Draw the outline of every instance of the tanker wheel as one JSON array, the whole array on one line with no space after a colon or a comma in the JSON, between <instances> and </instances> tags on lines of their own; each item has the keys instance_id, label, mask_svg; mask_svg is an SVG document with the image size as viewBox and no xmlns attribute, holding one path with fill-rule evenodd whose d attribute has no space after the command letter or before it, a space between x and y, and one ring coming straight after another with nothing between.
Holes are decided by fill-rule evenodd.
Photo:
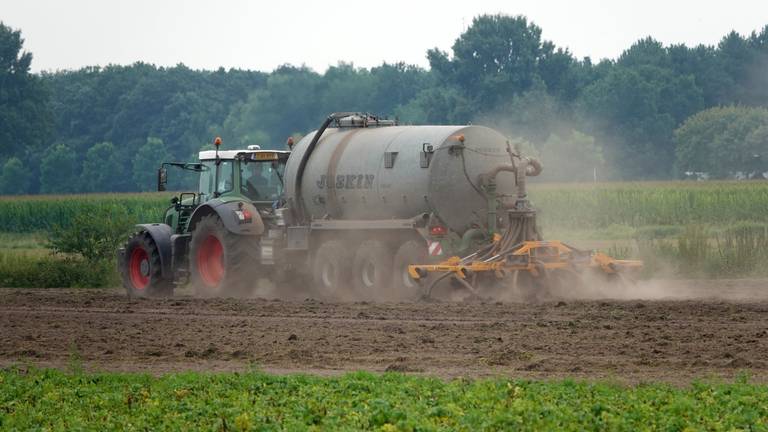
<instances>
[{"instance_id":1,"label":"tanker wheel","mask_svg":"<svg viewBox=\"0 0 768 432\"><path fill-rule=\"evenodd\" d=\"M312 269L312 277L314 286L321 298L329 299L338 299L341 293L347 288L351 280L351 271L352 269L350 248L339 240L331 240L325 242L315 251Z\"/></svg>"},{"instance_id":2,"label":"tanker wheel","mask_svg":"<svg viewBox=\"0 0 768 432\"><path fill-rule=\"evenodd\" d=\"M355 293L362 298L369 299L386 299L391 296L391 291L393 275L393 256L390 250L385 243L377 240L366 240L358 247L353 260L352 271L352 280Z\"/></svg>"},{"instance_id":3,"label":"tanker wheel","mask_svg":"<svg viewBox=\"0 0 768 432\"><path fill-rule=\"evenodd\" d=\"M129 297L156 297L172 295L174 286L172 281L163 278L161 267L159 250L151 236L145 231L133 234L126 243L124 248L125 254L119 258L119 266L122 282Z\"/></svg>"},{"instance_id":4,"label":"tanker wheel","mask_svg":"<svg viewBox=\"0 0 768 432\"><path fill-rule=\"evenodd\" d=\"M409 240L401 245L398 249L394 257L394 274L392 288L393 293L401 299L415 299L419 297L426 286L428 286L433 280L433 276L429 275L422 279L421 283L413 279L408 272L408 266L416 264L427 264L431 262L429 258L427 249L423 241Z\"/></svg>"},{"instance_id":5,"label":"tanker wheel","mask_svg":"<svg viewBox=\"0 0 768 432\"><path fill-rule=\"evenodd\" d=\"M189 248L190 278L196 295L203 297L238 296L247 295L255 282L258 275L256 271L260 256L258 238L250 236L242 236L234 234L227 230L217 215L209 215L202 218L197 224L192 235Z\"/></svg>"}]
</instances>

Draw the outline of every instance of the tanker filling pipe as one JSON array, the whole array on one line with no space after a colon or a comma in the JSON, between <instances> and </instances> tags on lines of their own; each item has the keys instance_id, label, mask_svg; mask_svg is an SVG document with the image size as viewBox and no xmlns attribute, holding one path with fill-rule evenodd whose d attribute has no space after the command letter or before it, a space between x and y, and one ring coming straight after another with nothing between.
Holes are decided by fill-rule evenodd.
<instances>
[{"instance_id":1,"label":"tanker filling pipe","mask_svg":"<svg viewBox=\"0 0 768 432\"><path fill-rule=\"evenodd\" d=\"M480 176L480 182L484 187L487 204L487 226L488 234L492 237L496 231L497 223L497 210L498 206L496 190L496 177L501 171L511 172L516 174L518 170L514 164L505 164L497 166L487 173Z\"/></svg>"},{"instance_id":2,"label":"tanker filling pipe","mask_svg":"<svg viewBox=\"0 0 768 432\"><path fill-rule=\"evenodd\" d=\"M519 212L522 215L534 213L527 202L526 176L538 176L542 171L543 167L537 159L529 157L518 157L517 162L513 156L511 164L502 164L495 167L487 173L480 175L480 182L483 186L487 199L488 231L491 236L496 232L497 224L497 216L498 204L496 190L497 185L496 178L500 172L511 172L515 174L516 190L516 201L511 204L502 204L503 208ZM522 237L528 237L528 227L512 223L502 237L516 244Z\"/></svg>"},{"instance_id":3,"label":"tanker filling pipe","mask_svg":"<svg viewBox=\"0 0 768 432\"><path fill-rule=\"evenodd\" d=\"M511 164L502 164L495 167L487 173L480 175L480 183L484 186L485 192L488 202L488 229L491 234L495 233L496 223L496 217L498 206L496 191L496 178L500 172L511 172L515 174L516 192L516 200L514 204L505 204L502 206L506 209L526 210L528 207L526 201L527 194L526 185L526 176L537 176L541 173L543 168L541 164L537 159L529 157L520 157L517 163L513 157Z\"/></svg>"},{"instance_id":4,"label":"tanker filling pipe","mask_svg":"<svg viewBox=\"0 0 768 432\"><path fill-rule=\"evenodd\" d=\"M332 122L341 118L357 114L353 112L341 112L330 114L316 132L304 153L299 163L296 176L295 207L296 211L294 214L300 223L307 222L306 214L302 194L302 180L306 165L318 142L325 131Z\"/></svg>"},{"instance_id":5,"label":"tanker filling pipe","mask_svg":"<svg viewBox=\"0 0 768 432\"><path fill-rule=\"evenodd\" d=\"M505 164L497 166L487 173L481 176L480 181L486 185L486 191L490 185L492 192L495 192L496 176L501 172L513 172L515 176L517 202L512 205L504 205L505 208L516 208L519 201L524 201L527 197L526 176L537 176L542 172L543 168L541 163L537 159L529 157L521 157L517 164Z\"/></svg>"}]
</instances>

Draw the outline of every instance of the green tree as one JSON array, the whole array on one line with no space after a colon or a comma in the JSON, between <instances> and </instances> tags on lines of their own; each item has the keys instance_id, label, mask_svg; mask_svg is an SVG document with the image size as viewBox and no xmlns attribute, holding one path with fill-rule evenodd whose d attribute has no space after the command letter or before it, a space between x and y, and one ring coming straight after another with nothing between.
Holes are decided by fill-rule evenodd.
<instances>
[{"instance_id":1,"label":"green tree","mask_svg":"<svg viewBox=\"0 0 768 432\"><path fill-rule=\"evenodd\" d=\"M768 109L737 106L712 108L698 113L687 120L675 131L676 153L676 165L679 172L705 172L715 177L723 178L740 173L746 174L755 170L755 159L768 160L768 142L766 138L768 126Z\"/></svg>"},{"instance_id":2,"label":"green tree","mask_svg":"<svg viewBox=\"0 0 768 432\"><path fill-rule=\"evenodd\" d=\"M170 156L162 140L158 138L149 137L144 145L140 147L133 159L132 164L132 172L133 180L139 191L148 191L155 190L157 183L157 170L162 162L170 160Z\"/></svg>"},{"instance_id":3,"label":"green tree","mask_svg":"<svg viewBox=\"0 0 768 432\"><path fill-rule=\"evenodd\" d=\"M94 145L86 152L82 167L81 176L82 191L87 192L112 192L121 190L119 184L125 172L123 164L118 158L115 146L109 142L102 142Z\"/></svg>"},{"instance_id":4,"label":"green tree","mask_svg":"<svg viewBox=\"0 0 768 432\"><path fill-rule=\"evenodd\" d=\"M312 131L330 111L357 110L398 116L403 123L432 124L479 122L502 128L541 147L553 134L565 138L575 128L593 137L608 165L626 179L671 178L676 154L673 133L688 117L709 107L727 105L768 106L768 26L747 36L729 32L716 46L666 46L651 37L637 40L616 59L593 63L589 58L577 59L568 50L542 39L542 30L523 16L481 15L457 37L450 52L428 51L429 70L401 63L385 64L368 69L341 62L321 74L306 67L285 65L269 73L220 68L214 71L193 70L183 65L163 68L141 62L123 66L87 67L79 70L37 74L28 73L32 55L25 53L20 32L0 26L0 162L16 156L32 174L30 189L35 192L42 175L39 159L52 138L83 158L95 143L113 142L120 173L110 180L112 190L135 190L138 186L133 161L150 136L162 140L166 151L151 164L153 171L160 159L185 160L216 135L222 136L226 149L258 144L266 148L283 148L287 136ZM141 189L152 186L141 181Z\"/></svg>"},{"instance_id":5,"label":"green tree","mask_svg":"<svg viewBox=\"0 0 768 432\"><path fill-rule=\"evenodd\" d=\"M32 53L22 51L24 41L19 30L15 31L0 22L0 120L0 157L17 156L23 158L28 154L38 152L43 149L51 134L53 119L48 105L49 97L45 87L37 76L30 73Z\"/></svg>"},{"instance_id":6,"label":"green tree","mask_svg":"<svg viewBox=\"0 0 768 432\"><path fill-rule=\"evenodd\" d=\"M611 149L606 149L611 164L619 168L623 178L665 178L671 174L674 157L673 131L685 118L703 107L703 95L692 77L675 75L674 71L649 64L626 66L616 65L603 77L584 89L579 100L579 113L589 132L601 142L612 143ZM650 58L657 63L655 45L645 45L655 52Z\"/></svg>"},{"instance_id":7,"label":"green tree","mask_svg":"<svg viewBox=\"0 0 768 432\"><path fill-rule=\"evenodd\" d=\"M405 123L422 124L458 124L467 123L472 117L469 104L466 98L455 87L442 87L438 86L428 88L418 93L416 97L406 105L398 107L395 111L396 115Z\"/></svg>"},{"instance_id":8,"label":"green tree","mask_svg":"<svg viewBox=\"0 0 768 432\"><path fill-rule=\"evenodd\" d=\"M305 67L298 68L285 66L274 71L268 78L265 86L250 93L246 101L234 106L224 123L224 131L222 135L225 145L237 147L256 143L264 148L284 148L285 139L296 132L312 130L329 112L323 112L321 105L322 97L319 93L323 78L315 72ZM346 107L332 107L332 111L346 110ZM257 142L255 138L264 139L266 142Z\"/></svg>"},{"instance_id":9,"label":"green tree","mask_svg":"<svg viewBox=\"0 0 768 432\"><path fill-rule=\"evenodd\" d=\"M365 91L370 92L370 100L368 110L383 115L394 114L397 107L403 106L413 99L423 89L429 85L429 75L425 70L417 66L409 65L402 63L389 64L385 63L380 66L372 68L370 72L373 81L372 88Z\"/></svg>"},{"instance_id":10,"label":"green tree","mask_svg":"<svg viewBox=\"0 0 768 432\"><path fill-rule=\"evenodd\" d=\"M765 124L750 132L745 141L745 146L748 152L752 152L751 164L748 165L747 171L751 177L761 178L768 178L768 124Z\"/></svg>"},{"instance_id":11,"label":"green tree","mask_svg":"<svg viewBox=\"0 0 768 432\"><path fill-rule=\"evenodd\" d=\"M453 57L449 59L447 54L436 49L430 50L427 55L432 68L448 82L461 88L465 95L475 98L478 104L494 106L501 100L527 90L539 79L538 64L542 54L541 29L523 16L499 15L484 15L474 18L471 25L455 42L452 48Z\"/></svg>"},{"instance_id":12,"label":"green tree","mask_svg":"<svg viewBox=\"0 0 768 432\"><path fill-rule=\"evenodd\" d=\"M63 193L71 193L79 190L78 173L78 159L76 154L67 146L63 144L55 144L48 149L42 159L40 165L40 188L41 192L50 194Z\"/></svg>"},{"instance_id":13,"label":"green tree","mask_svg":"<svg viewBox=\"0 0 768 432\"><path fill-rule=\"evenodd\" d=\"M0 173L0 194L9 195L21 195L29 192L32 173L27 169L19 158L12 157L5 162Z\"/></svg>"}]
</instances>

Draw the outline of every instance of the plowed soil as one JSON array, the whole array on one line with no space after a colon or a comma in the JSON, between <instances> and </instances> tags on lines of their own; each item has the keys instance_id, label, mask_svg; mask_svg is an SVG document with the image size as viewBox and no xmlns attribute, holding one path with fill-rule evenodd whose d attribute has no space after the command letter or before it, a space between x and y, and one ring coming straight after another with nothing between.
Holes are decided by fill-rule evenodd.
<instances>
[{"instance_id":1,"label":"plowed soil","mask_svg":"<svg viewBox=\"0 0 768 432\"><path fill-rule=\"evenodd\" d=\"M169 299L128 299L121 290L0 289L0 365L27 364L65 368L80 364L88 370L163 372L189 370L246 370L254 368L271 372L297 372L332 374L354 370L415 372L446 377L508 376L541 378L612 379L625 382L664 381L683 384L694 378L731 378L746 369L756 381L768 381L768 282L764 280L686 281L654 294L637 294L647 299L602 299L584 300L564 299L535 304L490 302L368 303L325 303L314 300L286 301L263 299L196 299L182 293Z\"/></svg>"}]
</instances>

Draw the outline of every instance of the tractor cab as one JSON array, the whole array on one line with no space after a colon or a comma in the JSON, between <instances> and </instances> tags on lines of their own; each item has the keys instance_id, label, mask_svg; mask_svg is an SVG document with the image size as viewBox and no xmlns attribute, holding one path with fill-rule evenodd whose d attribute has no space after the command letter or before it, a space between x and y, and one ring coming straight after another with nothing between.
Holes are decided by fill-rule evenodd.
<instances>
[{"instance_id":1,"label":"tractor cab","mask_svg":"<svg viewBox=\"0 0 768 432\"><path fill-rule=\"evenodd\" d=\"M218 171L217 167L217 152L214 150L200 151L201 171L199 185L200 202L205 202L213 198L218 198L222 199L231 198L250 201L257 207L269 207L282 202L283 192L283 176L286 162L290 151L262 150L255 146L249 146L248 150L226 150L218 152Z\"/></svg>"},{"instance_id":2,"label":"tractor cab","mask_svg":"<svg viewBox=\"0 0 768 432\"><path fill-rule=\"evenodd\" d=\"M198 192L183 192L178 196L173 197L163 220L178 234L187 231L187 222L196 208L215 199L219 202L248 202L258 209L269 211L282 205L284 185L283 181L284 169L291 151L273 150L261 150L259 146L252 145L243 150L220 150L217 139L216 150L204 150L199 153L199 162L191 163L164 162L158 172L158 191L165 191L167 183L167 167L171 166L185 170L199 173Z\"/></svg>"}]
</instances>

